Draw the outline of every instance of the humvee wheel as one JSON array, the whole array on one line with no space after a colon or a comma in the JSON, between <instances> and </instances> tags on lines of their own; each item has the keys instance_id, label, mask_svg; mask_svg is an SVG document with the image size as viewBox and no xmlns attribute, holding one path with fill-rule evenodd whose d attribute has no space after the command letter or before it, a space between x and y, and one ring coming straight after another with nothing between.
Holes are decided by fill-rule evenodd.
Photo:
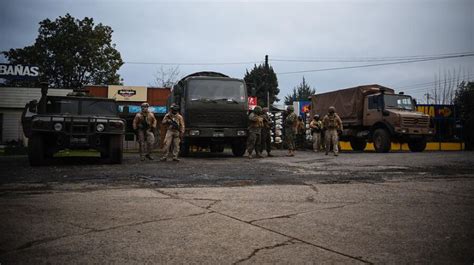
<instances>
[{"instance_id":1,"label":"humvee wheel","mask_svg":"<svg viewBox=\"0 0 474 265\"><path fill-rule=\"evenodd\" d=\"M123 159L123 136L121 135L113 135L109 137L109 144L108 148L109 162L113 164L121 164Z\"/></svg>"},{"instance_id":2,"label":"humvee wheel","mask_svg":"<svg viewBox=\"0 0 474 265\"><path fill-rule=\"evenodd\" d=\"M45 148L42 135L37 134L33 134L28 140L28 154L29 162L31 166L40 166L44 164L45 164L45 154L44 150Z\"/></svg>"}]
</instances>

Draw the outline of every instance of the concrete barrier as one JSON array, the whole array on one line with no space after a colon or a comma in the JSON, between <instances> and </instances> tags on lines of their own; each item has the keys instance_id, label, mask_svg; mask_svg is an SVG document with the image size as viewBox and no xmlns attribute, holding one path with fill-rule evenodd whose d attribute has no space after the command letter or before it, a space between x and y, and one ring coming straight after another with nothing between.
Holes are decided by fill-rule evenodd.
<instances>
[{"instance_id":1,"label":"concrete barrier","mask_svg":"<svg viewBox=\"0 0 474 265\"><path fill-rule=\"evenodd\" d=\"M425 151L460 151L464 150L464 143L462 142L428 142ZM409 151L408 144L406 144L392 143L391 150L394 151ZM351 151L352 149L349 142L340 142L341 150L347 151ZM373 151L375 150L372 143L368 143L364 151Z\"/></svg>"}]
</instances>

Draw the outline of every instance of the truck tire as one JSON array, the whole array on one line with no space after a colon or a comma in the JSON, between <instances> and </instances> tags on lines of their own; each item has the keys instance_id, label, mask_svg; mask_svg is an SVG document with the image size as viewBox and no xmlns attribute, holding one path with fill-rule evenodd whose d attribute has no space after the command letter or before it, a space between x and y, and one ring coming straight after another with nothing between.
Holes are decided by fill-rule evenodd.
<instances>
[{"instance_id":1,"label":"truck tire","mask_svg":"<svg viewBox=\"0 0 474 265\"><path fill-rule=\"evenodd\" d=\"M246 145L245 141L234 141L232 144L231 149L232 147L232 152L234 156L239 157L243 156L246 150Z\"/></svg>"},{"instance_id":2,"label":"truck tire","mask_svg":"<svg viewBox=\"0 0 474 265\"><path fill-rule=\"evenodd\" d=\"M408 142L408 145L411 152L422 152L425 150L426 146L427 143L426 138L421 138L423 139L413 140Z\"/></svg>"},{"instance_id":3,"label":"truck tire","mask_svg":"<svg viewBox=\"0 0 474 265\"><path fill-rule=\"evenodd\" d=\"M220 153L224 152L224 148L225 148L224 144L211 144L210 147L210 151L213 153Z\"/></svg>"},{"instance_id":4,"label":"truck tire","mask_svg":"<svg viewBox=\"0 0 474 265\"><path fill-rule=\"evenodd\" d=\"M112 164L121 164L123 159L123 136L121 135L113 135L109 137L109 148L108 152L109 158L109 162Z\"/></svg>"},{"instance_id":5,"label":"truck tire","mask_svg":"<svg viewBox=\"0 0 474 265\"><path fill-rule=\"evenodd\" d=\"M28 154L29 162L31 166L40 166L45 164L45 154L44 150L45 148L42 136L38 134L33 134L28 140Z\"/></svg>"},{"instance_id":6,"label":"truck tire","mask_svg":"<svg viewBox=\"0 0 474 265\"><path fill-rule=\"evenodd\" d=\"M364 139L356 138L352 138L350 141L351 148L355 151L364 151L365 147L366 149L367 141Z\"/></svg>"},{"instance_id":7,"label":"truck tire","mask_svg":"<svg viewBox=\"0 0 474 265\"><path fill-rule=\"evenodd\" d=\"M187 142L183 140L182 140L180 144L180 149L179 156L184 157L185 157L189 156L190 150L190 144Z\"/></svg>"},{"instance_id":8,"label":"truck tire","mask_svg":"<svg viewBox=\"0 0 474 265\"><path fill-rule=\"evenodd\" d=\"M375 150L378 153L386 153L390 151L391 147L391 141L389 133L385 129L381 128L377 129L376 129L373 135L373 142Z\"/></svg>"}]
</instances>

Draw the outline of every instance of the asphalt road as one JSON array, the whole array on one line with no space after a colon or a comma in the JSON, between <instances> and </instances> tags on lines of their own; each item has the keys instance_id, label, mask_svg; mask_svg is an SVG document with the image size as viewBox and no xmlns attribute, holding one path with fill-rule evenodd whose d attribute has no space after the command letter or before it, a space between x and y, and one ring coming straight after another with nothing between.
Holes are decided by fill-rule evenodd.
<instances>
[{"instance_id":1,"label":"asphalt road","mask_svg":"<svg viewBox=\"0 0 474 265\"><path fill-rule=\"evenodd\" d=\"M27 157L0 157L0 264L32 263L53 264L76 263L203 263L212 264L275 263L284 264L369 263L474 264L474 152L433 152L415 153L403 152L383 154L346 152L337 157L311 152L298 152L296 157L285 157L285 152L276 150L276 157L257 159L235 158L228 152L221 154L197 153L178 162L139 161L137 154L126 154L123 165L102 165L97 158L59 158L48 166L33 168L28 166Z\"/></svg>"}]
</instances>

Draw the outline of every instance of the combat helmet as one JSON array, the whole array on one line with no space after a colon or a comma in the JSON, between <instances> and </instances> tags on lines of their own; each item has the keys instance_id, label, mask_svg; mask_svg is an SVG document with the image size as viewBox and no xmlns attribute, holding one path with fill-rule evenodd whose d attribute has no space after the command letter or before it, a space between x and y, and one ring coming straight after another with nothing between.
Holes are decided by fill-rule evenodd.
<instances>
[{"instance_id":1,"label":"combat helmet","mask_svg":"<svg viewBox=\"0 0 474 265\"><path fill-rule=\"evenodd\" d=\"M336 110L334 106L330 106L328 109L328 113L332 114L335 113Z\"/></svg>"},{"instance_id":2,"label":"combat helmet","mask_svg":"<svg viewBox=\"0 0 474 265\"><path fill-rule=\"evenodd\" d=\"M148 108L149 107L149 103L145 102L144 101L141 105L141 108Z\"/></svg>"},{"instance_id":3,"label":"combat helmet","mask_svg":"<svg viewBox=\"0 0 474 265\"><path fill-rule=\"evenodd\" d=\"M257 114L261 114L262 112L262 107L261 107L257 105L254 109L253 111Z\"/></svg>"},{"instance_id":4,"label":"combat helmet","mask_svg":"<svg viewBox=\"0 0 474 265\"><path fill-rule=\"evenodd\" d=\"M180 107L178 107L180 106L174 103L170 106L171 111L172 110L178 111Z\"/></svg>"}]
</instances>

